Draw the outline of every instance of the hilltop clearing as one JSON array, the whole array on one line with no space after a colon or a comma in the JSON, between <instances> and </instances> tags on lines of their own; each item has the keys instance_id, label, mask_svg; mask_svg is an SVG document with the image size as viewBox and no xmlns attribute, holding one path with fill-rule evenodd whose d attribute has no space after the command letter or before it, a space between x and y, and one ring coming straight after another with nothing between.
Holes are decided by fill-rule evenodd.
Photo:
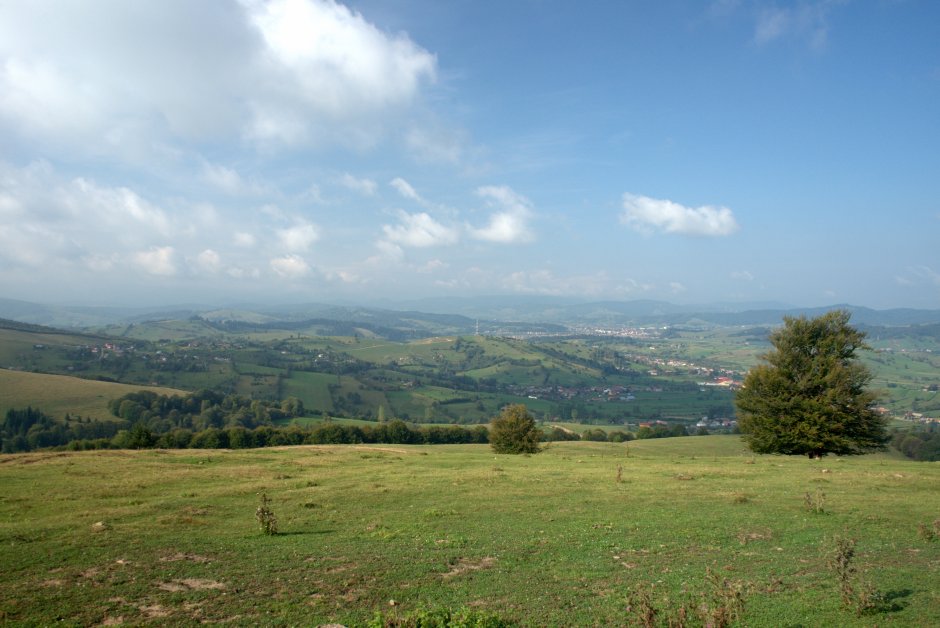
<instances>
[{"instance_id":1,"label":"hilltop clearing","mask_svg":"<svg viewBox=\"0 0 940 628\"><path fill-rule=\"evenodd\" d=\"M538 456L497 456L486 446L328 446L239 451L123 451L0 455L0 480L5 488L0 504L0 618L24 624L74 623L81 624L223 621L245 625L262 623L364 625L378 611L402 616L422 608L471 608L533 625L622 625L636 620L627 602L645 594L662 610L719 590L741 592L743 625L937 625L940 621L940 543L933 532L940 467L877 456L818 460L748 455L737 437L713 436L629 443L554 443ZM852 585L875 596L860 616L857 598L843 605L839 578L828 565L838 537L856 540ZM263 536L254 517L262 491L267 494L280 534Z\"/></svg>"}]
</instances>

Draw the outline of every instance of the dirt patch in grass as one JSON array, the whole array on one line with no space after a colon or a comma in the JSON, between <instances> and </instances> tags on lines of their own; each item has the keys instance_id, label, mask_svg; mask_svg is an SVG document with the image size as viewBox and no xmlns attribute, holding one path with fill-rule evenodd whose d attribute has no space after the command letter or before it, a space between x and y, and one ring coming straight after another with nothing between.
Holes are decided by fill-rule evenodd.
<instances>
[{"instance_id":1,"label":"dirt patch in grass","mask_svg":"<svg viewBox=\"0 0 940 628\"><path fill-rule=\"evenodd\" d=\"M154 619L166 617L170 615L170 610L159 604L155 604L151 605L144 605L137 608L148 618Z\"/></svg>"},{"instance_id":2,"label":"dirt patch in grass","mask_svg":"<svg viewBox=\"0 0 940 628\"><path fill-rule=\"evenodd\" d=\"M761 529L759 530L748 530L739 532L737 536L738 541L743 545L756 541L769 540L773 538L772 530L766 529Z\"/></svg>"},{"instance_id":3,"label":"dirt patch in grass","mask_svg":"<svg viewBox=\"0 0 940 628\"><path fill-rule=\"evenodd\" d=\"M201 564L211 562L211 558L195 554L178 552L176 554L165 556L160 558L160 562L171 562L186 561Z\"/></svg>"},{"instance_id":4,"label":"dirt patch in grass","mask_svg":"<svg viewBox=\"0 0 940 628\"><path fill-rule=\"evenodd\" d=\"M491 568L496 564L496 558L490 557L485 557L478 560L462 559L447 572L442 575L444 579L449 579L469 573Z\"/></svg>"},{"instance_id":5,"label":"dirt patch in grass","mask_svg":"<svg viewBox=\"0 0 940 628\"><path fill-rule=\"evenodd\" d=\"M194 590L220 590L226 588L224 583L212 580L204 579L196 579L190 578L157 583L157 588L165 591L174 592L180 592Z\"/></svg>"}]
</instances>

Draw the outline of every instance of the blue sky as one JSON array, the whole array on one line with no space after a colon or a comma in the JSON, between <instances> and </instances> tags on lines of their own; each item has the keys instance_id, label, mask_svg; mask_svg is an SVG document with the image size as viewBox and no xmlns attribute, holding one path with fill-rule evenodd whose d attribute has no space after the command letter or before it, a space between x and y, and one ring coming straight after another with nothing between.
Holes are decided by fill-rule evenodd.
<instances>
[{"instance_id":1,"label":"blue sky","mask_svg":"<svg viewBox=\"0 0 940 628\"><path fill-rule=\"evenodd\" d=\"M940 307L940 4L926 0L615 2L369 0L344 4L320 0L167 1L156 3L54 0L0 4L0 291L4 296L45 302L122 303L357 301L454 295L532 294L601 299L661 299L681 303L776 301L805 306L845 303L875 307Z\"/></svg>"}]
</instances>

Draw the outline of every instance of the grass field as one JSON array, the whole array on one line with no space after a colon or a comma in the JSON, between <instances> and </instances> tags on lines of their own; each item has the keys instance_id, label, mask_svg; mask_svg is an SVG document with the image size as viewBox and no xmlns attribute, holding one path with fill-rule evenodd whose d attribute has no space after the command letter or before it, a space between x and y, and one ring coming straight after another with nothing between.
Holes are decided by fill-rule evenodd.
<instances>
[{"instance_id":1,"label":"grass field","mask_svg":"<svg viewBox=\"0 0 940 628\"><path fill-rule=\"evenodd\" d=\"M0 417L4 416L9 408L24 408L28 406L40 409L48 415L61 420L66 413L101 420L110 420L114 419L107 407L109 401L129 393L145 389L167 395L185 395L184 391L168 388L150 387L89 380L65 376L15 371L0 369Z\"/></svg>"},{"instance_id":2,"label":"grass field","mask_svg":"<svg viewBox=\"0 0 940 628\"><path fill-rule=\"evenodd\" d=\"M709 437L617 443L555 443L535 457L496 456L485 446L323 446L241 451L123 451L0 455L0 621L28 625L185 624L205 621L244 625L362 625L378 611L406 614L417 609L467 606L533 625L623 625L631 622L627 600L634 591L648 591L656 606L704 593L709 570L744 590L745 603L739 626L940 626L940 542L925 532L940 515L936 498L940 466L875 457L814 460L746 454L737 437ZM882 603L872 614L860 616L841 605L838 582L826 563L837 536L857 539L857 578L872 586ZM270 495L281 533L263 536L254 518L261 491Z\"/></svg>"}]
</instances>

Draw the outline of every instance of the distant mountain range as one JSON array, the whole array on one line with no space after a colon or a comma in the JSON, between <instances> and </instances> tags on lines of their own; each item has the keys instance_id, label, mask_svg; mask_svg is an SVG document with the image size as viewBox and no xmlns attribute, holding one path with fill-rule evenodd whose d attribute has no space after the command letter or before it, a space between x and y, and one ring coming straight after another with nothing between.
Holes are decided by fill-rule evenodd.
<instances>
[{"instance_id":1,"label":"distant mountain range","mask_svg":"<svg viewBox=\"0 0 940 628\"><path fill-rule=\"evenodd\" d=\"M442 298L403 302L384 302L375 307L315 303L280 305L241 304L224 307L190 304L161 307L101 307L40 304L0 298L0 317L21 322L64 328L91 328L156 320L200 318L217 323L243 323L251 325L271 325L280 322L299 322L313 319L367 324L398 329L411 329L418 333L471 333L478 328L486 333L535 331L558 332L567 328L672 325L717 326L772 326L780 323L784 316L814 316L836 308L850 310L854 324L870 326L908 326L940 323L940 310L897 309L879 310L849 305L803 308L774 303L683 305L651 300L590 302L556 297L499 297Z\"/></svg>"}]
</instances>

